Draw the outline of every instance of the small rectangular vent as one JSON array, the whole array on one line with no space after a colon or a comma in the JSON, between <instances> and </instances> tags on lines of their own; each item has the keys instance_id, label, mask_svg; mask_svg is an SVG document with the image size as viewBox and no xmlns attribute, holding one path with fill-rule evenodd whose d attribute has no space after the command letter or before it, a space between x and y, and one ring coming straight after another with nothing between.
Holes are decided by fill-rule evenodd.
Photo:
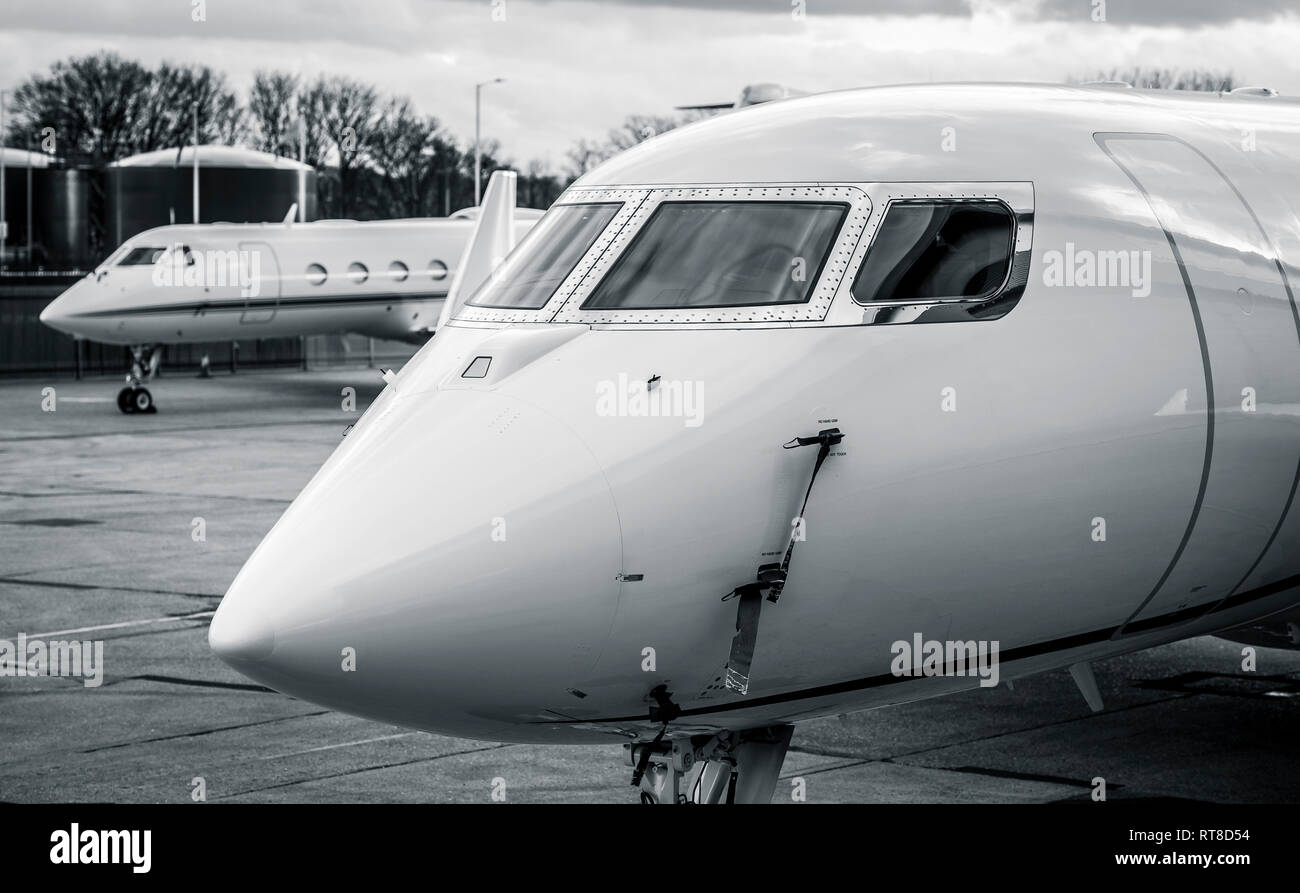
<instances>
[{"instance_id":1,"label":"small rectangular vent","mask_svg":"<svg viewBox=\"0 0 1300 893\"><path fill-rule=\"evenodd\" d=\"M469 364L462 374L461 378L470 379L481 379L486 377L492 360L491 356L478 356Z\"/></svg>"}]
</instances>

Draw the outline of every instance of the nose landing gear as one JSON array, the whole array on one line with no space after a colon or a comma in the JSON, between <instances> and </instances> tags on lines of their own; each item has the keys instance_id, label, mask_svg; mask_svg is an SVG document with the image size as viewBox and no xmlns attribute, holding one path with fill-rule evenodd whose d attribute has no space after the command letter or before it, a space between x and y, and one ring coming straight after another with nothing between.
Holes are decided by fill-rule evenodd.
<instances>
[{"instance_id":1,"label":"nose landing gear","mask_svg":"<svg viewBox=\"0 0 1300 893\"><path fill-rule=\"evenodd\" d=\"M793 725L779 725L735 732L723 731L714 734L660 741L624 744L630 765L639 769L640 800L644 804L675 804L770 803L793 732Z\"/></svg>"},{"instance_id":2,"label":"nose landing gear","mask_svg":"<svg viewBox=\"0 0 1300 893\"><path fill-rule=\"evenodd\" d=\"M126 378L127 385L117 394L117 406L125 414L144 413L153 413L157 411L151 393L143 384L153 379L161 363L162 355L161 345L139 345L131 347L133 358L132 367Z\"/></svg>"},{"instance_id":3,"label":"nose landing gear","mask_svg":"<svg viewBox=\"0 0 1300 893\"><path fill-rule=\"evenodd\" d=\"M118 393L117 402L119 409L124 413L130 414L135 413L152 413L156 412L151 393L147 388L127 386Z\"/></svg>"},{"instance_id":4,"label":"nose landing gear","mask_svg":"<svg viewBox=\"0 0 1300 893\"><path fill-rule=\"evenodd\" d=\"M157 412L157 407L153 406L153 395L149 393L148 387L125 387L117 393L117 408L126 413L137 412Z\"/></svg>"}]
</instances>

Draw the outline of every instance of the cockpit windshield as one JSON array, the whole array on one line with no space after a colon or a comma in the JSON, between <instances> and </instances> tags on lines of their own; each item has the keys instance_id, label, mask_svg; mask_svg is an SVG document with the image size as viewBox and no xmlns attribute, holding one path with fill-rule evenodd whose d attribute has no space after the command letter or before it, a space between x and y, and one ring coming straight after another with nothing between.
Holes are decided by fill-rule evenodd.
<instances>
[{"instance_id":1,"label":"cockpit windshield","mask_svg":"<svg viewBox=\"0 0 1300 893\"><path fill-rule=\"evenodd\" d=\"M701 201L697 202L662 202L610 271L581 306L583 310L735 307L807 303L850 205L843 203L764 201Z\"/></svg>"},{"instance_id":2,"label":"cockpit windshield","mask_svg":"<svg viewBox=\"0 0 1300 893\"><path fill-rule=\"evenodd\" d=\"M175 265L179 265L183 256L185 265L190 266L194 265L195 261L192 251L188 245L174 244L167 247L139 247L131 248L122 255L120 260L109 259L106 265L114 263L119 266L145 266L166 262Z\"/></svg>"},{"instance_id":3,"label":"cockpit windshield","mask_svg":"<svg viewBox=\"0 0 1300 893\"><path fill-rule=\"evenodd\" d=\"M163 247L138 246L131 249L118 261L118 266L147 266L155 263L163 256L167 249Z\"/></svg>"},{"instance_id":4,"label":"cockpit windshield","mask_svg":"<svg viewBox=\"0 0 1300 893\"><path fill-rule=\"evenodd\" d=\"M622 206L620 202L556 205L528 233L518 247L466 303L471 306L531 310L542 308L595 242Z\"/></svg>"}]
</instances>

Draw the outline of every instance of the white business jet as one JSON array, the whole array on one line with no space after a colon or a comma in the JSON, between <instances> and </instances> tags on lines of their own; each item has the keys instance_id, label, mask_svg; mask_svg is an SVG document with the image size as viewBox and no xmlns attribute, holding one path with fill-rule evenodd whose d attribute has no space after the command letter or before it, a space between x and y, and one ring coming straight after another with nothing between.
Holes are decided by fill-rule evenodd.
<instances>
[{"instance_id":1,"label":"white business jet","mask_svg":"<svg viewBox=\"0 0 1300 893\"><path fill-rule=\"evenodd\" d=\"M617 156L579 180L389 384L244 565L218 609L208 639L219 657L255 681L341 711L450 735L513 742L623 741L642 798L650 802L770 800L795 723L1068 668L1092 708L1104 705L1089 662L1206 633L1296 648L1300 639L1300 319L1297 307L1300 105L1273 97L1024 85L927 85L845 91L761 105L671 131Z\"/></svg>"},{"instance_id":2,"label":"white business jet","mask_svg":"<svg viewBox=\"0 0 1300 893\"><path fill-rule=\"evenodd\" d=\"M447 218L360 222L340 219L295 224L296 204L281 223L171 225L148 230L131 238L43 310L40 321L79 338L131 347L134 363L117 403L124 412L154 412L153 394L144 386L158 370L162 345L349 332L419 343L428 338L456 272L460 256L475 225L476 209L467 209ZM519 208L514 219L517 233L525 232L543 212Z\"/></svg>"}]
</instances>

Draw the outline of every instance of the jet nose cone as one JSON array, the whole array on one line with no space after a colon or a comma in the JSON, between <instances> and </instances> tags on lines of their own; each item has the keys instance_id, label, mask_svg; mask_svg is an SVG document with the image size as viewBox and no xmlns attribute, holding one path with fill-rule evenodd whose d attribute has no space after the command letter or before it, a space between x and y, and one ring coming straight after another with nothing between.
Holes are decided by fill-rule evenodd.
<instances>
[{"instance_id":1,"label":"jet nose cone","mask_svg":"<svg viewBox=\"0 0 1300 893\"><path fill-rule=\"evenodd\" d=\"M274 629L267 620L245 604L238 604L233 600L223 600L210 625L208 639L211 650L224 661L237 669L245 664L259 661L271 656L275 643Z\"/></svg>"},{"instance_id":2,"label":"jet nose cone","mask_svg":"<svg viewBox=\"0 0 1300 893\"><path fill-rule=\"evenodd\" d=\"M375 404L279 521L236 577L211 626L210 641L217 654L246 675L277 690L347 712L424 729L481 738L510 736L511 726L550 707L565 708L600 655L618 608L622 547L619 519L601 468L582 440L561 422L528 403L494 391L446 390L385 397Z\"/></svg>"},{"instance_id":3,"label":"jet nose cone","mask_svg":"<svg viewBox=\"0 0 1300 893\"><path fill-rule=\"evenodd\" d=\"M62 321L63 315L59 306L60 302L58 297L42 310L39 316L40 322L51 327L58 328L58 323Z\"/></svg>"},{"instance_id":4,"label":"jet nose cone","mask_svg":"<svg viewBox=\"0 0 1300 893\"><path fill-rule=\"evenodd\" d=\"M69 325L75 304L80 302L81 296L85 294L84 283L79 282L73 285L58 296L45 307L39 315L39 320L44 324L61 332L75 334Z\"/></svg>"}]
</instances>

